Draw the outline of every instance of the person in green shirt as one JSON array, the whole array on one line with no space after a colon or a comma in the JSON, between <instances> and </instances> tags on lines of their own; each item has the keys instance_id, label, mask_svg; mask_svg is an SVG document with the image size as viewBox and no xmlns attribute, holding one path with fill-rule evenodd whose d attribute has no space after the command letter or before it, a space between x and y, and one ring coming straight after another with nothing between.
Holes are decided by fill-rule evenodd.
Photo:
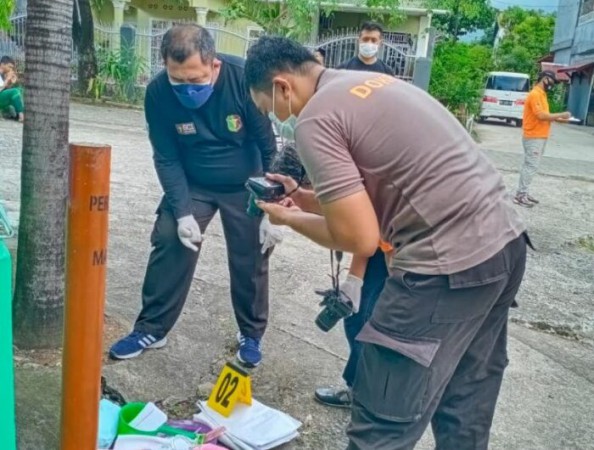
<instances>
[{"instance_id":1,"label":"person in green shirt","mask_svg":"<svg viewBox=\"0 0 594 450\"><path fill-rule=\"evenodd\" d=\"M17 86L18 80L15 61L11 57L3 56L0 60L0 111L7 112L10 117L22 122L24 121L24 107L21 90Z\"/></svg>"}]
</instances>

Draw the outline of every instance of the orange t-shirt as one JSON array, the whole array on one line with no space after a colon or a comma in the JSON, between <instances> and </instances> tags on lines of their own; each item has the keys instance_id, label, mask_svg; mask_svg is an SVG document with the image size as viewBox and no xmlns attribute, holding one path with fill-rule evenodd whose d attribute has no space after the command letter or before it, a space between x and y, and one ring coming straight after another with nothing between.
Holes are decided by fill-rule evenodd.
<instances>
[{"instance_id":1,"label":"orange t-shirt","mask_svg":"<svg viewBox=\"0 0 594 450\"><path fill-rule=\"evenodd\" d=\"M523 132L524 138L533 139L548 139L550 132L550 122L538 119L537 114L542 112L549 113L549 106L546 92L540 87L540 86L536 86L528 95L525 103L523 115Z\"/></svg>"}]
</instances>

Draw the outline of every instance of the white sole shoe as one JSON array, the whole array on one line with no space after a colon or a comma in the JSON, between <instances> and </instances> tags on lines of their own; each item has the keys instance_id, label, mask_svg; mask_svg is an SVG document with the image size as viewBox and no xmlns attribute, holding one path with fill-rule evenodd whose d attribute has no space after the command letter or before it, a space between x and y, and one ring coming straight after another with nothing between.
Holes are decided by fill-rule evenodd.
<instances>
[{"instance_id":1,"label":"white sole shoe","mask_svg":"<svg viewBox=\"0 0 594 450\"><path fill-rule=\"evenodd\" d=\"M123 360L132 359L142 354L145 350L152 349L161 349L167 345L167 337L160 340L155 342L136 352L130 353L124 355L120 355L110 351L109 355L112 359Z\"/></svg>"}]
</instances>

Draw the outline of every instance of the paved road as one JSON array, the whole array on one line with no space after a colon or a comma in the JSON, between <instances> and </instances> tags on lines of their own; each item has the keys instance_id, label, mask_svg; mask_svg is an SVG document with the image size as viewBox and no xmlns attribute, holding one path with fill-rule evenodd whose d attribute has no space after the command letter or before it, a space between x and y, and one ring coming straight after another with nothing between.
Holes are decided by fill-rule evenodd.
<instances>
[{"instance_id":1,"label":"paved road","mask_svg":"<svg viewBox=\"0 0 594 450\"><path fill-rule=\"evenodd\" d=\"M553 124L551 138L548 142L539 172L545 174L575 179L585 179L594 182L594 128L587 127ZM480 145L482 149L486 151L499 168L506 171L517 171L523 157L523 151L521 141L521 130L498 122L483 125L477 125L475 129L478 133L481 141Z\"/></svg>"}]
</instances>

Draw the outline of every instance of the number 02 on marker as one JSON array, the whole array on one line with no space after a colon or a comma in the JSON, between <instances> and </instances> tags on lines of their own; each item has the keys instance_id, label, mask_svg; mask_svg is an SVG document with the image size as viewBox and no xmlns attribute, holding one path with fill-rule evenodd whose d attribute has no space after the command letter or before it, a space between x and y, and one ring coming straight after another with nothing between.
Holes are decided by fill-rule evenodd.
<instances>
[{"instance_id":1,"label":"number 02 on marker","mask_svg":"<svg viewBox=\"0 0 594 450\"><path fill-rule=\"evenodd\" d=\"M231 363L227 363L224 367L211 394L207 403L209 407L216 411L225 417L229 417L235 405L238 401L246 404L251 405L251 382L248 374Z\"/></svg>"}]
</instances>

